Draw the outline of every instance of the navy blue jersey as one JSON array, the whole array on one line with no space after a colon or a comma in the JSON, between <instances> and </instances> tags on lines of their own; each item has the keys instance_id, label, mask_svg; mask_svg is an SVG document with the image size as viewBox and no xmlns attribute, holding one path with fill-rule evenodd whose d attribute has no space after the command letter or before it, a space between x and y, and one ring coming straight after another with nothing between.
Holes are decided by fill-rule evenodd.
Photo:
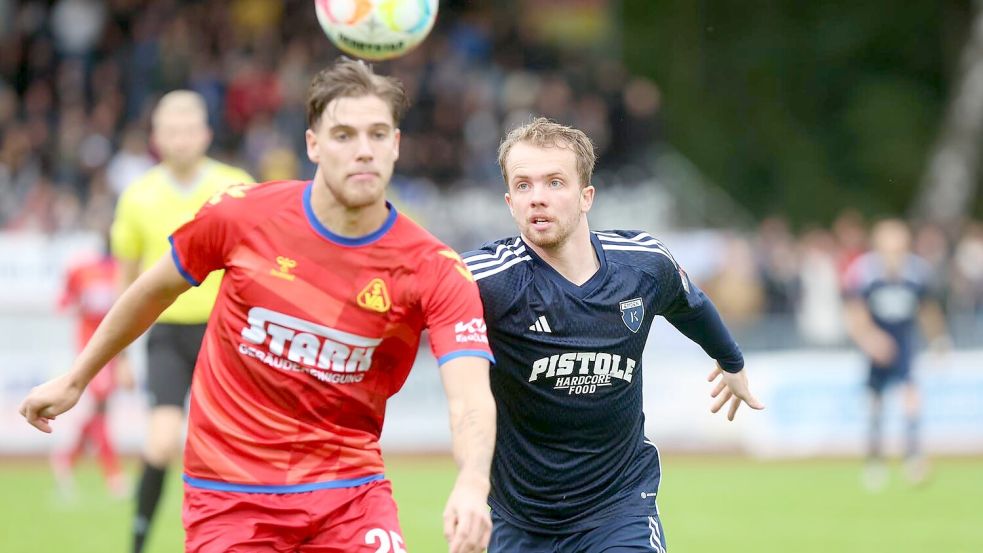
<instances>
[{"instance_id":1,"label":"navy blue jersey","mask_svg":"<svg viewBox=\"0 0 983 553\"><path fill-rule=\"evenodd\" d=\"M462 256L478 283L484 306L490 344L497 362L491 371L491 384L498 408L497 436L490 502L495 512L516 526L537 532L570 533L597 527L612 516L655 516L655 497L660 481L659 455L655 445L644 436L642 355L654 316L661 315L698 342L729 371L741 370L744 360L709 300L692 284L662 243L645 233L634 231L592 232L591 238L601 268L580 287L565 279L516 237L494 242Z\"/></svg>"},{"instance_id":2,"label":"navy blue jersey","mask_svg":"<svg viewBox=\"0 0 983 553\"><path fill-rule=\"evenodd\" d=\"M897 354L890 365L876 367L882 369L905 371L910 368L916 350L918 313L922 302L929 296L930 284L930 269L928 263L918 256L908 254L898 274L892 276L888 272L882 259L877 253L871 252L860 257L849 266L847 278L847 296L860 299L864 302L874 323L892 337L897 346Z\"/></svg>"}]
</instances>

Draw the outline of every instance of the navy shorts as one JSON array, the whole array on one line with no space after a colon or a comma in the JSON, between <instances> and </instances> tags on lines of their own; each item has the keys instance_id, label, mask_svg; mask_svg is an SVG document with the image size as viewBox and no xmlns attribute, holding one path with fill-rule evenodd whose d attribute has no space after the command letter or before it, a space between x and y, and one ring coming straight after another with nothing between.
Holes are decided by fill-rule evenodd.
<instances>
[{"instance_id":1,"label":"navy shorts","mask_svg":"<svg viewBox=\"0 0 983 553\"><path fill-rule=\"evenodd\" d=\"M872 365L869 370L867 385L870 390L877 394L882 394L889 386L899 383L906 383L911 381L911 370L910 363L891 367L877 367Z\"/></svg>"},{"instance_id":2,"label":"navy shorts","mask_svg":"<svg viewBox=\"0 0 983 553\"><path fill-rule=\"evenodd\" d=\"M206 324L179 324L157 323L151 327L147 342L147 388L150 407L173 406L183 408L190 388L194 368L206 327Z\"/></svg>"},{"instance_id":3,"label":"navy shorts","mask_svg":"<svg viewBox=\"0 0 983 553\"><path fill-rule=\"evenodd\" d=\"M605 521L601 526L581 532L566 534L544 534L531 532L512 525L492 510L493 529L487 553L663 553L667 551L665 538L662 526L658 516L623 516Z\"/></svg>"}]
</instances>

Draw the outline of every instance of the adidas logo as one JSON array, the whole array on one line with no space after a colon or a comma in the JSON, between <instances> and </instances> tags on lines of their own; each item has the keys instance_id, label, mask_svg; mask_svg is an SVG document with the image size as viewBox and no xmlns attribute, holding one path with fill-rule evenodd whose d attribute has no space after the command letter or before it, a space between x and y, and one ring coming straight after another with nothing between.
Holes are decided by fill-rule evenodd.
<instances>
[{"instance_id":1,"label":"adidas logo","mask_svg":"<svg viewBox=\"0 0 983 553\"><path fill-rule=\"evenodd\" d=\"M552 333L551 329L545 317L546 316L540 316L533 325L529 326L529 330L539 332Z\"/></svg>"}]
</instances>

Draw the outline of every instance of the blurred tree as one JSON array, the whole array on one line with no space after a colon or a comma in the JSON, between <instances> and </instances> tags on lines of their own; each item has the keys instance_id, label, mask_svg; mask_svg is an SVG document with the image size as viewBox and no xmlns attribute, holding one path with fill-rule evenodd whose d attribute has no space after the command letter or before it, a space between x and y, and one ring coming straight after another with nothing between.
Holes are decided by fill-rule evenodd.
<instances>
[{"instance_id":1,"label":"blurred tree","mask_svg":"<svg viewBox=\"0 0 983 553\"><path fill-rule=\"evenodd\" d=\"M797 222L826 222L847 205L869 214L900 214L911 206L942 116L948 80L967 32L971 12L970 0L919 0L900 4L893 0L831 1L651 0L625 0L620 6L623 25L623 56L630 70L654 78L664 92L665 137L700 166L713 179L758 216L781 211Z\"/></svg>"},{"instance_id":2,"label":"blurred tree","mask_svg":"<svg viewBox=\"0 0 983 553\"><path fill-rule=\"evenodd\" d=\"M959 67L937 143L929 159L928 168L921 183L921 193L917 209L930 220L956 231L972 208L972 202L978 188L980 142L983 137L983 2L976 0L977 10L973 17L972 30L960 57Z\"/></svg>"}]
</instances>

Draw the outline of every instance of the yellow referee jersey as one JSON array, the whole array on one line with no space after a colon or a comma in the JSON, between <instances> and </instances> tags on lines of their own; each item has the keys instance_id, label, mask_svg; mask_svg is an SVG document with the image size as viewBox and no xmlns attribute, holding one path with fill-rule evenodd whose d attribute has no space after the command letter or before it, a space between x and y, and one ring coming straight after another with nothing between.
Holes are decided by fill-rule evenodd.
<instances>
[{"instance_id":1,"label":"yellow referee jersey","mask_svg":"<svg viewBox=\"0 0 983 553\"><path fill-rule=\"evenodd\" d=\"M140 261L141 272L158 261L161 256L170 255L169 235L181 225L194 217L199 208L215 194L233 184L254 182L251 176L243 170L206 158L195 184L184 186L178 184L168 170L161 165L155 166L128 187L119 199L111 232L111 246L113 254L120 259ZM158 322L180 324L199 324L207 321L218 291L222 273L216 272L211 274L202 284L183 293L159 318Z\"/></svg>"}]
</instances>

